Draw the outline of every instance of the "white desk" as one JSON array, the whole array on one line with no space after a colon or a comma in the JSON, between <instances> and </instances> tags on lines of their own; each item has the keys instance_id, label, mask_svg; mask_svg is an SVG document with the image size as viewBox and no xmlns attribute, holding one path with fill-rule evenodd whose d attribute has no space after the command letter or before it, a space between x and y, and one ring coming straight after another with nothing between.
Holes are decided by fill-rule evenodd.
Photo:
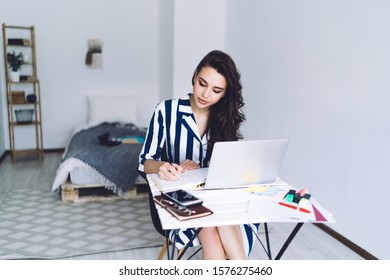
<instances>
[{"instance_id":1,"label":"white desk","mask_svg":"<svg viewBox=\"0 0 390 280\"><path fill-rule=\"evenodd\" d=\"M287 247L304 223L335 223L333 216L327 211L312 197L307 208L311 213L306 213L285 206L279 205L278 201L283 201L283 197L289 189L295 189L282 181L278 181L279 185L267 187L260 187L245 189L206 190L200 189L196 190L186 189L191 193L204 200L203 205L214 211L212 215L185 221L180 221L175 218L168 212L160 206L156 205L162 226L163 230L170 230L190 228L200 228L214 226L230 225L252 223L264 223L265 225L272 222L295 223L296 226L277 255L276 259L280 259ZM154 181L148 177L148 182L152 192L153 196L161 194ZM267 226L266 228L267 247L269 248L268 256L271 258Z\"/></svg>"}]
</instances>

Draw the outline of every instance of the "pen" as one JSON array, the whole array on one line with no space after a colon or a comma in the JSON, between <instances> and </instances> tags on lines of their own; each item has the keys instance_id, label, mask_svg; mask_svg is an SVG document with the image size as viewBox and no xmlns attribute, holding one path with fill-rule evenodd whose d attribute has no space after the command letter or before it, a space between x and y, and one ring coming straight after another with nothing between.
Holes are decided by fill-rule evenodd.
<instances>
[{"instance_id":1,"label":"pen","mask_svg":"<svg viewBox=\"0 0 390 280\"><path fill-rule=\"evenodd\" d=\"M178 175L178 180L181 181L180 175ZM170 162L168 163L172 166L174 165ZM171 171L168 172L173 173ZM175 169L176 169L176 168L175 167Z\"/></svg>"},{"instance_id":2,"label":"pen","mask_svg":"<svg viewBox=\"0 0 390 280\"><path fill-rule=\"evenodd\" d=\"M311 213L311 211L305 208L301 208L301 207L298 209L302 212L307 213Z\"/></svg>"},{"instance_id":3,"label":"pen","mask_svg":"<svg viewBox=\"0 0 390 280\"><path fill-rule=\"evenodd\" d=\"M305 208L300 207L290 204L282 202L279 202L279 206L280 205L291 208L291 209L298 210L305 213L311 213L311 211Z\"/></svg>"},{"instance_id":4,"label":"pen","mask_svg":"<svg viewBox=\"0 0 390 280\"><path fill-rule=\"evenodd\" d=\"M285 206L296 210L298 207L294 205L282 202L279 202L279 205Z\"/></svg>"}]
</instances>

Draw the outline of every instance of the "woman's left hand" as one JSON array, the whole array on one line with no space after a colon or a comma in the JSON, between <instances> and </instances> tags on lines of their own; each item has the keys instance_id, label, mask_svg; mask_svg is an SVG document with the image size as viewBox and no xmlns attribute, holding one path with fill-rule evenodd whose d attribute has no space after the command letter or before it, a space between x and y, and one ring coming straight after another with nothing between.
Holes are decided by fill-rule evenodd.
<instances>
[{"instance_id":1,"label":"woman's left hand","mask_svg":"<svg viewBox=\"0 0 390 280\"><path fill-rule=\"evenodd\" d=\"M197 169L200 168L200 165L197 163L191 160L187 159L180 164L180 165L183 169L182 170L183 173L189 170Z\"/></svg>"}]
</instances>

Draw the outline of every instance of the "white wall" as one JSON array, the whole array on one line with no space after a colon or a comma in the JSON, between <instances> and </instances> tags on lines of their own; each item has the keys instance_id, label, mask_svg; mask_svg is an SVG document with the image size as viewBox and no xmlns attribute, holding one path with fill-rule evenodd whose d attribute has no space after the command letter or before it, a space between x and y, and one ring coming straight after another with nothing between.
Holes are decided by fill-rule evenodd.
<instances>
[{"instance_id":1,"label":"white wall","mask_svg":"<svg viewBox=\"0 0 390 280\"><path fill-rule=\"evenodd\" d=\"M202 58L210 51L214 49L225 50L225 27L226 23L225 12L225 0L199 0L195 1L191 0L176 0L174 3L174 37L173 84L173 97L181 97L192 91L192 86L191 81L194 70Z\"/></svg>"},{"instance_id":2,"label":"white wall","mask_svg":"<svg viewBox=\"0 0 390 280\"><path fill-rule=\"evenodd\" d=\"M387 206L390 195L390 188L387 182L390 166L390 116L388 108L390 103L390 40L388 29L390 25L390 1L347 0L315 1L311 0L247 1L235 1L227 0L227 48L237 60L241 67L244 86L247 121L242 130L248 139L261 138L287 138L291 140L282 171L282 177L299 188L307 188L328 209L333 212L336 222L331 227L375 256L382 259L390 259L388 240L390 233L390 213Z\"/></svg>"},{"instance_id":3,"label":"white wall","mask_svg":"<svg viewBox=\"0 0 390 280\"><path fill-rule=\"evenodd\" d=\"M74 124L86 122L86 95L139 95L139 120L141 125L146 125L150 117L150 113L159 98L159 58L161 54L159 50L159 0L118 0L114 2L105 0L87 1L12 0L2 0L0 15L1 20L7 24L24 26L35 25L36 33L38 75L41 81L42 113L43 117L43 141L45 149L64 148ZM97 38L103 40L103 69L89 69L85 64L85 58L87 50L87 41L91 38ZM3 79L1 85L2 113L5 117L5 85ZM0 134L8 149L8 132L5 128L5 135ZM3 57L1 56L1 64L3 67Z\"/></svg>"},{"instance_id":4,"label":"white wall","mask_svg":"<svg viewBox=\"0 0 390 280\"><path fill-rule=\"evenodd\" d=\"M164 0L163 4L160 4L159 35L158 33L160 46L159 51L159 71L160 75L159 79L160 83L160 94L159 99L161 100L168 99L172 97L173 85L173 60L174 54L173 47L174 41L173 37L174 17L174 0Z\"/></svg>"}]
</instances>

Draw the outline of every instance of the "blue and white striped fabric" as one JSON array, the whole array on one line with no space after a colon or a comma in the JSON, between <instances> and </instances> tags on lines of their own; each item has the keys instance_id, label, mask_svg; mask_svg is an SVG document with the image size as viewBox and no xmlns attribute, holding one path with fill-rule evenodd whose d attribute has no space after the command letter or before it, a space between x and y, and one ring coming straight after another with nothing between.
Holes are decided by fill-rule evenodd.
<instances>
[{"instance_id":1,"label":"blue and white striped fabric","mask_svg":"<svg viewBox=\"0 0 390 280\"><path fill-rule=\"evenodd\" d=\"M139 159L140 163L138 169L140 174L145 178L144 167L144 162L148 159L167 161L179 164L185 160L190 159L196 162L202 167L207 167L209 163L211 154L207 148L207 135L205 134L202 139L199 134L195 120L190 104L189 95L184 98L167 100L162 102L157 105L151 120L144 144ZM248 256L253 246L255 236L252 227L257 233L258 224L254 225L241 225L241 229L244 242L245 250ZM194 232L194 228L193 229L180 230L176 242L176 247L179 249L186 245L189 241ZM190 246L196 246L200 245L197 237ZM170 234L172 240L174 238Z\"/></svg>"},{"instance_id":2,"label":"blue and white striped fabric","mask_svg":"<svg viewBox=\"0 0 390 280\"><path fill-rule=\"evenodd\" d=\"M179 164L185 160L190 159L198 163L202 167L208 166L210 155L207 154L207 135L204 135L202 139L199 134L195 120L191 109L189 97L184 98L167 100L158 104L151 120L143 148L140 155L140 160L139 171L144 173L144 162L148 159L160 160L173 162Z\"/></svg>"}]
</instances>

